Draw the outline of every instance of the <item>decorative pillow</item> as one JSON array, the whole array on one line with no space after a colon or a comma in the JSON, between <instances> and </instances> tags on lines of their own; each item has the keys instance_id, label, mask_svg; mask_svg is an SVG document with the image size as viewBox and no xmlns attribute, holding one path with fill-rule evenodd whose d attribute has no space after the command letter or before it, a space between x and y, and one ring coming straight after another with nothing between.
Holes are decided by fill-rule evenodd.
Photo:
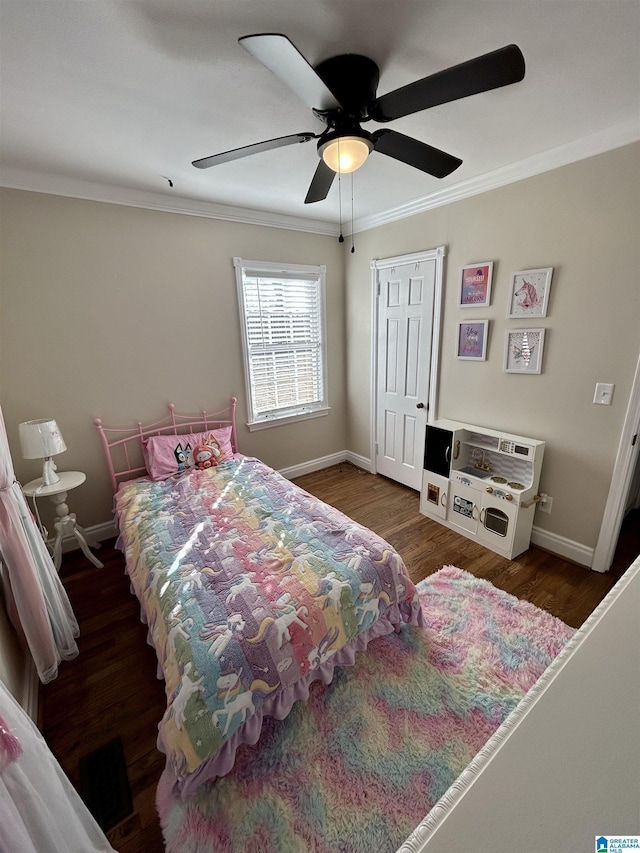
<instances>
[{"instance_id":1,"label":"decorative pillow","mask_svg":"<svg viewBox=\"0 0 640 853\"><path fill-rule=\"evenodd\" d=\"M195 467L202 468L212 467L225 460L233 458L233 452L231 444L231 426L203 432L181 435L167 435L153 436L142 441L142 446L145 466L150 477L153 481L162 480Z\"/></svg>"}]
</instances>

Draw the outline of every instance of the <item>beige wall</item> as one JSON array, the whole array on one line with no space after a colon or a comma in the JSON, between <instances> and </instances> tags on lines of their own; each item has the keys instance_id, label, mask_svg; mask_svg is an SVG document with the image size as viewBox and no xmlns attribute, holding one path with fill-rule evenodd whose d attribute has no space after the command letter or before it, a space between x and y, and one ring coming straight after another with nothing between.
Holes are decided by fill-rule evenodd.
<instances>
[{"instance_id":1,"label":"beige wall","mask_svg":"<svg viewBox=\"0 0 640 853\"><path fill-rule=\"evenodd\" d=\"M540 489L553 497L552 514L535 513L537 527L592 548L598 536L640 344L640 145L635 144L357 235L357 254L347 256L347 337L349 450L370 457L371 260L446 245L443 322L438 417L462 420L547 441ZM548 316L531 323L506 319L510 274L515 270L553 266ZM547 330L542 375L503 374L505 331L516 327L541 326ZM457 307L459 272L463 264L494 260L492 306L474 311ZM473 317L491 319L487 361L475 363L454 359L457 322ZM594 386L599 381L616 384L612 407L592 405Z\"/></svg>"},{"instance_id":2,"label":"beige wall","mask_svg":"<svg viewBox=\"0 0 640 853\"><path fill-rule=\"evenodd\" d=\"M17 475L23 483L39 475L41 465L21 459L17 434L19 421L51 415L57 419L69 449L57 459L60 469L86 471L88 481L69 497L81 523L88 526L109 521L113 517L110 489L93 419L99 415L107 426L126 426L164 416L166 402L175 402L178 411L215 410L234 393L239 398L239 443L242 451L261 458L278 469L341 451L346 448L343 266L341 246L331 237L4 189L1 195L0 394ZM246 408L233 256L262 260L327 265L328 398L332 409L329 416L249 434L246 428Z\"/></svg>"}]
</instances>

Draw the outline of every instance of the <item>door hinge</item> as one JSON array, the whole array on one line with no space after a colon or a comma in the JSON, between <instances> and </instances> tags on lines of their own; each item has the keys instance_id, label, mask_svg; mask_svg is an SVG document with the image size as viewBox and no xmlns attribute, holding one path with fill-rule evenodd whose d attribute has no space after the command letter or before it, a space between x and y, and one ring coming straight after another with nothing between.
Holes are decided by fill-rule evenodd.
<instances>
[{"instance_id":1,"label":"door hinge","mask_svg":"<svg viewBox=\"0 0 640 853\"><path fill-rule=\"evenodd\" d=\"M637 438L637 433L633 436L631 444L632 447L635 446Z\"/></svg>"}]
</instances>

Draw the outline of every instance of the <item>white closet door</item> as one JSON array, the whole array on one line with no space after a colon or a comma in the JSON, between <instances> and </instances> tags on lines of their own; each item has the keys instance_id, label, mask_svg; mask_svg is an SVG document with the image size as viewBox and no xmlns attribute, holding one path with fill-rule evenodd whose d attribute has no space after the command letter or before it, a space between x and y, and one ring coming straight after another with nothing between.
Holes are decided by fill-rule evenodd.
<instances>
[{"instance_id":1,"label":"white closet door","mask_svg":"<svg viewBox=\"0 0 640 853\"><path fill-rule=\"evenodd\" d=\"M421 488L431 362L436 264L436 259L404 263L378 270L378 295L376 405L376 468L379 473L417 490Z\"/></svg>"}]
</instances>

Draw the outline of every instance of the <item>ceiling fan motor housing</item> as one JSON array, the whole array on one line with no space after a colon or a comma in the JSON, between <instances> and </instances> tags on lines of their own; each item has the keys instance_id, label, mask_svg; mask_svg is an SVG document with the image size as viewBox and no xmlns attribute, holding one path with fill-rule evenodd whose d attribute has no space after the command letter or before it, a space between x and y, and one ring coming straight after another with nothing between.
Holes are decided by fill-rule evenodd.
<instances>
[{"instance_id":1,"label":"ceiling fan motor housing","mask_svg":"<svg viewBox=\"0 0 640 853\"><path fill-rule=\"evenodd\" d=\"M339 112L357 121L367 120L369 105L375 100L379 77L379 69L376 63L367 57L356 54L345 54L329 58L316 66L315 71L335 96L343 109L339 111L331 110L325 112L313 110L318 116L329 124L333 113Z\"/></svg>"}]
</instances>

